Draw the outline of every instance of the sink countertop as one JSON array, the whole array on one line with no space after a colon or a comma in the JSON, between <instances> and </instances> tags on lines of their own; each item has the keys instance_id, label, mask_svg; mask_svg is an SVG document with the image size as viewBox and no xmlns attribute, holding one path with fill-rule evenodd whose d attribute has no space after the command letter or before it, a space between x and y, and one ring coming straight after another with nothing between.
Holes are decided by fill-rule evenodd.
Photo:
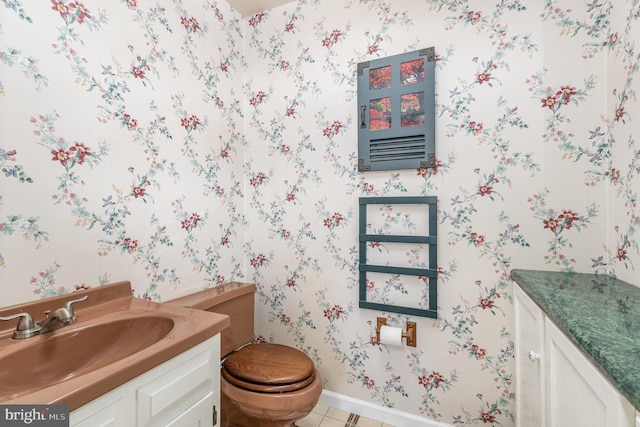
<instances>
[{"instance_id":1,"label":"sink countertop","mask_svg":"<svg viewBox=\"0 0 640 427\"><path fill-rule=\"evenodd\" d=\"M607 275L598 275L582 273L565 273L535 270L526 270L514 269L511 273L512 278L520 287L546 314L636 409L640 411L640 288Z\"/></svg>"},{"instance_id":2,"label":"sink countertop","mask_svg":"<svg viewBox=\"0 0 640 427\"><path fill-rule=\"evenodd\" d=\"M22 349L34 348L59 334L65 334L100 323L138 317L159 316L173 319L173 328L165 337L143 349L98 369L73 375L63 381L37 388L15 395L4 392L0 383L0 404L68 404L72 411L189 349L215 335L230 325L229 316L167 304L162 304L133 297L130 282L124 281L61 296L0 308L0 316L7 316L19 312L29 312L36 322L42 319L44 310L53 310L64 305L66 301L76 299L84 295L90 296L87 300L73 305L78 319L77 323L47 333L23 340L14 340L10 337L18 321L0 322L0 361L3 356ZM19 369L19 367L0 366L0 369Z\"/></svg>"}]
</instances>

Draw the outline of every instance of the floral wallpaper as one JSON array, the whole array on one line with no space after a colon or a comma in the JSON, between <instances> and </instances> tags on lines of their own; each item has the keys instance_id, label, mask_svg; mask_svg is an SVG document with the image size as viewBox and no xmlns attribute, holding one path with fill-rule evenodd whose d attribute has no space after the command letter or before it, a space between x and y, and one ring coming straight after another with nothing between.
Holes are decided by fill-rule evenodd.
<instances>
[{"instance_id":1,"label":"floral wallpaper","mask_svg":"<svg viewBox=\"0 0 640 427\"><path fill-rule=\"evenodd\" d=\"M12 0L4 1L0 55L2 106L2 243L3 297L7 303L48 296L120 280L132 280L140 297L157 299L176 292L182 286L211 286L242 276L243 252L242 87L237 75L242 73L242 21L225 3L205 2L186 4L178 1L169 6L131 1L90 4L53 0L36 6Z\"/></svg>"},{"instance_id":2,"label":"floral wallpaper","mask_svg":"<svg viewBox=\"0 0 640 427\"><path fill-rule=\"evenodd\" d=\"M4 306L128 279L140 297L158 300L232 280L257 282L257 338L292 345L308 353L323 374L325 389L449 425L514 426L513 314L509 273L512 268L610 273L634 284L639 255L637 192L640 188L640 146L634 135L640 58L634 42L640 40L639 1L501 0L300 0L244 19L223 0L121 1L98 2L1 0L0 29L0 295ZM358 200L359 196L438 196L438 319L428 319L358 308ZM436 53L436 168L428 169L357 173L356 63L432 46ZM425 306L427 291L403 276L371 276L369 291L389 303L405 298ZM370 214L376 232L411 233L424 227L422 217L383 204ZM417 322L417 348L383 346L375 340L375 318L379 315L398 327L408 320ZM414 268L425 264L422 248L399 252L390 244L377 244L369 250L382 260L398 259Z\"/></svg>"}]
</instances>

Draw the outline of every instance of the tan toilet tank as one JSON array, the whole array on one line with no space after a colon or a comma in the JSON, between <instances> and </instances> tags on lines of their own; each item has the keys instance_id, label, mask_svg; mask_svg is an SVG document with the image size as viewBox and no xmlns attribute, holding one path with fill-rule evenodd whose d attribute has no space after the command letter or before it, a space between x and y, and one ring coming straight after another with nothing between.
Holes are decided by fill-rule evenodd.
<instances>
[{"instance_id":1,"label":"tan toilet tank","mask_svg":"<svg viewBox=\"0 0 640 427\"><path fill-rule=\"evenodd\" d=\"M232 324L221 332L221 358L225 357L236 349L254 339L254 296L256 289L256 285L252 283L230 282L223 285L189 294L166 302L170 304L228 315Z\"/></svg>"}]
</instances>

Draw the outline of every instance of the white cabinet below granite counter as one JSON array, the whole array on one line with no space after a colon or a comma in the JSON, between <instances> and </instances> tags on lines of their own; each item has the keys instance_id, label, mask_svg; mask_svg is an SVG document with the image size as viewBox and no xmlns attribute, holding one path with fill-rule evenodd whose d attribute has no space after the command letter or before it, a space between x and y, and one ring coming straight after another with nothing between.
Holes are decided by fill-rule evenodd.
<instances>
[{"instance_id":1,"label":"white cabinet below granite counter","mask_svg":"<svg viewBox=\"0 0 640 427\"><path fill-rule=\"evenodd\" d=\"M556 326L543 312L518 286L514 286L516 323L516 427L638 427L635 409L599 371Z\"/></svg>"}]
</instances>

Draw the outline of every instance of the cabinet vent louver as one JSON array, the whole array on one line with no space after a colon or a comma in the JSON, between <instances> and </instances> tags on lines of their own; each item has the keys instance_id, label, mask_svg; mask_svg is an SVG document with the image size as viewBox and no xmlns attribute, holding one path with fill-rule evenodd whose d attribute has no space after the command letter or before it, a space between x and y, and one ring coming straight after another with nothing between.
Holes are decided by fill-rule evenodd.
<instances>
[{"instance_id":1,"label":"cabinet vent louver","mask_svg":"<svg viewBox=\"0 0 640 427\"><path fill-rule=\"evenodd\" d=\"M424 135L400 138L390 138L370 141L370 161L373 163L388 161L418 159L423 159L427 154Z\"/></svg>"}]
</instances>

